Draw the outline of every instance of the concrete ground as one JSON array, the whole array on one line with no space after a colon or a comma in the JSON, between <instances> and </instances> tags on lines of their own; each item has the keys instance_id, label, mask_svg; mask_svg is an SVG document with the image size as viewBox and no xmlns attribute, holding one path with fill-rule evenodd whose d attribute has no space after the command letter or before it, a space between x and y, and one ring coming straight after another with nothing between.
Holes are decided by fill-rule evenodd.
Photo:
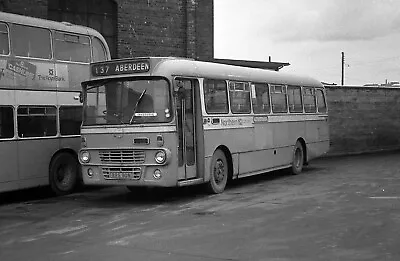
<instances>
[{"instance_id":1,"label":"concrete ground","mask_svg":"<svg viewBox=\"0 0 400 261\"><path fill-rule=\"evenodd\" d=\"M200 187L167 190L151 190L144 194L131 193L123 187L102 188L98 189L88 188L75 194L63 197L37 196L42 190L0 194L0 260L114 260L280 260L400 260L400 152L393 152L358 156L324 158L312 162L301 175L293 176L280 172L249 178L235 182L221 195L206 195Z\"/></svg>"}]
</instances>

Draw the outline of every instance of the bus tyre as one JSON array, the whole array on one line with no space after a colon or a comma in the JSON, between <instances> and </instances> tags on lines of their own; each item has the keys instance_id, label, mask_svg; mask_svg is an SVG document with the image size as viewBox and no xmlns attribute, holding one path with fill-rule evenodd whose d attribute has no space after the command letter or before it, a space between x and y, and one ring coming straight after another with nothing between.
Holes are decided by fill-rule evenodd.
<instances>
[{"instance_id":1,"label":"bus tyre","mask_svg":"<svg viewBox=\"0 0 400 261\"><path fill-rule=\"evenodd\" d=\"M55 194L60 195L65 195L71 193L75 188L77 184L79 168L79 164L76 158L72 154L68 153L60 153L55 156L52 161L50 166L49 177L49 182L52 190Z\"/></svg>"},{"instance_id":2,"label":"bus tyre","mask_svg":"<svg viewBox=\"0 0 400 261\"><path fill-rule=\"evenodd\" d=\"M211 163L210 176L210 180L208 184L207 183L209 192L215 194L222 193L224 190L226 186L228 178L229 170L228 162L224 152L218 149L214 152Z\"/></svg>"},{"instance_id":3,"label":"bus tyre","mask_svg":"<svg viewBox=\"0 0 400 261\"><path fill-rule=\"evenodd\" d=\"M294 147L293 154L292 165L291 170L292 174L296 175L301 173L304 165L304 152L303 147L300 141L297 141Z\"/></svg>"}]
</instances>

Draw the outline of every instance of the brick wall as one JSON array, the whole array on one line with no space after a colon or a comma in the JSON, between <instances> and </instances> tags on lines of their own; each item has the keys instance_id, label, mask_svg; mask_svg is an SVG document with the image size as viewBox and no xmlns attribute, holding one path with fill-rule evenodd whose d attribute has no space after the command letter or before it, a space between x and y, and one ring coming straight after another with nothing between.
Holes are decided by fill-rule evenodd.
<instances>
[{"instance_id":1,"label":"brick wall","mask_svg":"<svg viewBox=\"0 0 400 261\"><path fill-rule=\"evenodd\" d=\"M118 6L118 24L117 28L118 34L118 58L138 56L174 56L189 57L204 60L211 60L213 57L213 0L114 0ZM0 11L13 13L42 18L48 18L48 1L55 1L53 0L0 0Z\"/></svg>"},{"instance_id":2,"label":"brick wall","mask_svg":"<svg viewBox=\"0 0 400 261\"><path fill-rule=\"evenodd\" d=\"M118 51L119 57L145 56L177 56L204 59L213 59L213 0L207 0L117 0L118 6Z\"/></svg>"},{"instance_id":3,"label":"brick wall","mask_svg":"<svg viewBox=\"0 0 400 261\"><path fill-rule=\"evenodd\" d=\"M329 126L330 130L331 146L329 154L346 154L367 152L400 148L400 88L353 87L348 87L327 87L327 97L329 109Z\"/></svg>"}]
</instances>

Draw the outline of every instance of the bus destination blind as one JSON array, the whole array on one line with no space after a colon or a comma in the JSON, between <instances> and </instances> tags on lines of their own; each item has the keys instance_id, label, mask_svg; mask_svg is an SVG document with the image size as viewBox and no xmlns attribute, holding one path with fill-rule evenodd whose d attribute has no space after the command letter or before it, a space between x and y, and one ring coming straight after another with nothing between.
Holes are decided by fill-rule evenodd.
<instances>
[{"instance_id":1,"label":"bus destination blind","mask_svg":"<svg viewBox=\"0 0 400 261\"><path fill-rule=\"evenodd\" d=\"M139 61L138 60L134 61L124 61L110 62L102 64L98 64L92 65L91 71L93 76L102 76L117 75L124 74L141 73L148 72L150 69L150 65L149 61L143 60Z\"/></svg>"}]
</instances>

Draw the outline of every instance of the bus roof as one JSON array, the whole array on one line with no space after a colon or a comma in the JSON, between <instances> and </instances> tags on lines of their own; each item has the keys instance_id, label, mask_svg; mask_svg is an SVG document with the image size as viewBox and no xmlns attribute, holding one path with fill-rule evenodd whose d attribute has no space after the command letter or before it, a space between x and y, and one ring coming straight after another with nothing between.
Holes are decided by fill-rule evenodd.
<instances>
[{"instance_id":1,"label":"bus roof","mask_svg":"<svg viewBox=\"0 0 400 261\"><path fill-rule=\"evenodd\" d=\"M193 59L174 57L138 57L132 58L117 59L103 62L91 63L92 80L98 80L108 78L114 78L138 76L180 76L204 78L222 79L242 81L265 82L272 84L303 85L301 86L318 86L323 87L321 82L309 77L303 76L299 76L281 72L263 69L254 68L231 65L201 61L197 61ZM100 68L107 64L111 69L110 73L96 73L96 69Z\"/></svg>"},{"instance_id":2,"label":"bus roof","mask_svg":"<svg viewBox=\"0 0 400 261\"><path fill-rule=\"evenodd\" d=\"M32 17L9 13L4 12L0 12L0 21L16 24L18 24L39 27L63 31L72 32L83 34L87 34L96 36L100 38L103 38L100 33L93 29L92 28L78 25L75 25L68 22L57 22L55 21Z\"/></svg>"}]
</instances>

